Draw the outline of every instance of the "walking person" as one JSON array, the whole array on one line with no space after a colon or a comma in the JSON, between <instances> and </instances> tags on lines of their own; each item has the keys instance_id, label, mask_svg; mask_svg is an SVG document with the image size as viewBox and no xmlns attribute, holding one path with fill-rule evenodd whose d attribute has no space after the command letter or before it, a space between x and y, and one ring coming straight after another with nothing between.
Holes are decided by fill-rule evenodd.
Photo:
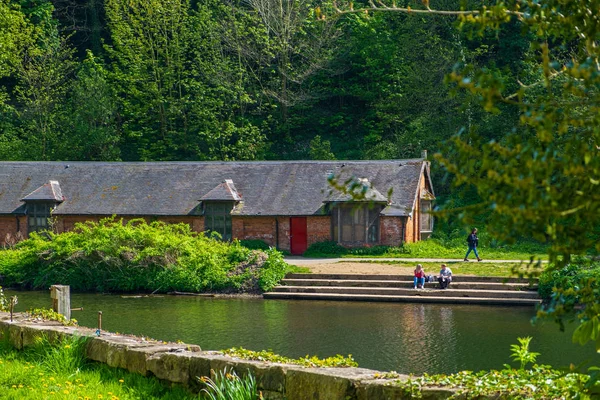
<instances>
[{"instance_id":1,"label":"walking person","mask_svg":"<svg viewBox=\"0 0 600 400\"><path fill-rule=\"evenodd\" d=\"M468 258L469 254L470 254L472 250L477 258L477 261L482 261L478 254L477 247L478 245L477 228L473 228L473 229L467 238L468 248L468 250L465 256L464 261L469 261Z\"/></svg>"},{"instance_id":2,"label":"walking person","mask_svg":"<svg viewBox=\"0 0 600 400\"><path fill-rule=\"evenodd\" d=\"M449 286L452 281L452 273L451 269L446 266L446 264L442 264L438 279L439 284L441 289L445 289Z\"/></svg>"},{"instance_id":3,"label":"walking person","mask_svg":"<svg viewBox=\"0 0 600 400\"><path fill-rule=\"evenodd\" d=\"M422 289L424 288L425 278L425 272L421 264L417 264L416 268L414 271L414 289L420 288Z\"/></svg>"}]
</instances>

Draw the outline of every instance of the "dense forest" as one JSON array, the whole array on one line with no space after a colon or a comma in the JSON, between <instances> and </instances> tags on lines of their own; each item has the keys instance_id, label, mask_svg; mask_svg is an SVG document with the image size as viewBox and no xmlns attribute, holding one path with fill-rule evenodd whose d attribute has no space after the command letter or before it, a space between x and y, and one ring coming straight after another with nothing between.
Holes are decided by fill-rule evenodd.
<instances>
[{"instance_id":1,"label":"dense forest","mask_svg":"<svg viewBox=\"0 0 600 400\"><path fill-rule=\"evenodd\" d=\"M456 65L469 65L494 73L509 90L519 82L530 82L542 73L531 60L529 42L515 22L473 37L460 28L456 16L373 13L336 15L325 2L311 0L0 0L0 160L103 160L112 161L310 159L373 159L418 157L425 148L430 154L440 151L446 140L463 128L486 139L501 139L519 122L518 110L505 109L501 114L488 113L475 104L480 100L466 91L457 92L446 78ZM445 202L450 188L439 167L434 169L438 199ZM457 0L441 0L435 4L445 9L478 8L483 1L468 4ZM464 188L467 199L454 202L474 202L477 195Z\"/></svg>"},{"instance_id":2,"label":"dense forest","mask_svg":"<svg viewBox=\"0 0 600 400\"><path fill-rule=\"evenodd\" d=\"M515 121L506 113L498 120L472 106L465 94L454 96L444 79L456 63L470 63L499 71L508 81L525 80L531 72L525 60L529 46L515 26L470 41L459 28L455 17L372 14L324 19L316 0L128 0L0 0L0 52L1 120L0 159L9 160L128 160L378 159L418 157L423 149L438 151L442 142L465 126L491 137L500 137ZM459 1L447 0L446 8L460 9Z\"/></svg>"}]
</instances>

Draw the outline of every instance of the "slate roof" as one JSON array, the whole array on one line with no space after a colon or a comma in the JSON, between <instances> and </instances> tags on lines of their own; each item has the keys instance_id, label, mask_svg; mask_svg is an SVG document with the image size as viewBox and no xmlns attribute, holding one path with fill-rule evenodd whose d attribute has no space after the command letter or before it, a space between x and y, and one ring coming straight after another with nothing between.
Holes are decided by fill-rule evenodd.
<instances>
[{"instance_id":1,"label":"slate roof","mask_svg":"<svg viewBox=\"0 0 600 400\"><path fill-rule=\"evenodd\" d=\"M225 179L231 179L238 195L242 200L232 212L238 215L256 216L261 215L317 215L322 213L330 192L327 177L333 173L343 179L350 177L367 178L374 188L384 193L393 188L391 203L381 213L385 215L404 216L412 212L418 191L419 178L424 172L429 183L428 164L422 159L404 160L362 161L273 161L251 162L26 162L0 162L0 215L23 212L23 198L51 180L59 182L65 200L54 209L53 215L143 215L172 216L197 214L201 198L208 195L224 183Z\"/></svg>"}]
</instances>

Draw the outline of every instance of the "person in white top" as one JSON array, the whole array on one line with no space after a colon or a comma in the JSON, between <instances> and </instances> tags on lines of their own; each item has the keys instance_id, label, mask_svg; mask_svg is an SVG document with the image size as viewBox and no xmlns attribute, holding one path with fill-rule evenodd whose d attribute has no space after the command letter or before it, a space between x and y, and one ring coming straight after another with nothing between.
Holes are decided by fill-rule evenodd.
<instances>
[{"instance_id":1,"label":"person in white top","mask_svg":"<svg viewBox=\"0 0 600 400\"><path fill-rule=\"evenodd\" d=\"M446 264L442 264L438 280L441 289L445 289L449 286L452 281L452 273L451 269L446 266Z\"/></svg>"}]
</instances>

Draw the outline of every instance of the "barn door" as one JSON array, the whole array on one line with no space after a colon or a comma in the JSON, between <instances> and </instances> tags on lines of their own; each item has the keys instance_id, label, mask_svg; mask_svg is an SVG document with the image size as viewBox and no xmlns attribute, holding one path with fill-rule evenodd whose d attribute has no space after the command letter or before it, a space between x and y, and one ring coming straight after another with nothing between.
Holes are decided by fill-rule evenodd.
<instances>
[{"instance_id":1,"label":"barn door","mask_svg":"<svg viewBox=\"0 0 600 400\"><path fill-rule=\"evenodd\" d=\"M291 217L290 220L290 227L291 255L302 255L307 248L307 217Z\"/></svg>"}]
</instances>

